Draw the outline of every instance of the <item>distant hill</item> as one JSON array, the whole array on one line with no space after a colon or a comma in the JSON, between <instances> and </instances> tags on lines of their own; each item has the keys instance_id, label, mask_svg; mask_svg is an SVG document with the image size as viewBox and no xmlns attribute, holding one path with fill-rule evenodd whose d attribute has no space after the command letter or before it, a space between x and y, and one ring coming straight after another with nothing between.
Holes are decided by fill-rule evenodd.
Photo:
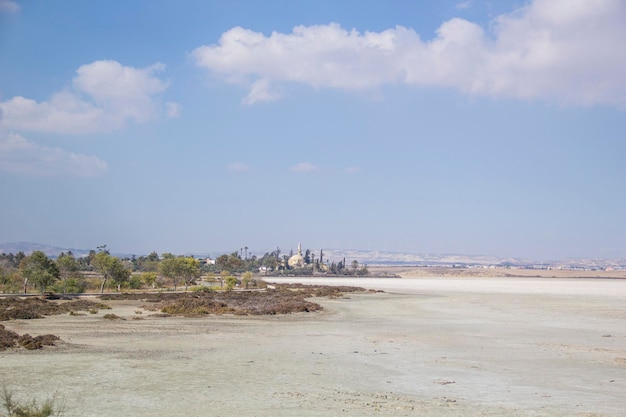
<instances>
[{"instance_id":1,"label":"distant hill","mask_svg":"<svg viewBox=\"0 0 626 417\"><path fill-rule=\"evenodd\" d=\"M382 251L336 250L324 250L326 259L339 260L345 258L348 264L353 260L371 265L426 266L488 266L529 268L542 269L547 268L582 269L587 270L611 268L620 269L626 268L626 259L609 259L587 258L539 261L517 258L510 258L481 255L443 254L417 254L397 252Z\"/></svg>"},{"instance_id":2,"label":"distant hill","mask_svg":"<svg viewBox=\"0 0 626 417\"><path fill-rule=\"evenodd\" d=\"M11 253L15 254L19 252L22 252L28 255L35 251L40 251L44 253L49 257L53 257L54 258L60 255L61 253L71 251L76 257L87 256L90 250L71 248L63 248L44 244L29 242L11 242L7 243L0 243L0 253Z\"/></svg>"},{"instance_id":3,"label":"distant hill","mask_svg":"<svg viewBox=\"0 0 626 417\"><path fill-rule=\"evenodd\" d=\"M455 254L419 254L385 251L373 251L332 249L323 251L327 259L340 260L345 258L347 263L356 260L360 263L366 263L372 265L405 265L428 266L465 265L518 265L530 263L528 261L515 258L500 258L492 256L478 256Z\"/></svg>"}]
</instances>

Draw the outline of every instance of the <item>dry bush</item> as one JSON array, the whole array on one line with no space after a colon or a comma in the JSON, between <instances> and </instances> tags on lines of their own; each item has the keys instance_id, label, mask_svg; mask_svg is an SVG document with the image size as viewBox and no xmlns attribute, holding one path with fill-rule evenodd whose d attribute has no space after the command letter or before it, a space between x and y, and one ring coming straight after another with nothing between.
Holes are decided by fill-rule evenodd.
<instances>
[{"instance_id":1,"label":"dry bush","mask_svg":"<svg viewBox=\"0 0 626 417\"><path fill-rule=\"evenodd\" d=\"M19 336L17 333L7 329L2 325L0 323L0 351L15 347L16 343Z\"/></svg>"},{"instance_id":2,"label":"dry bush","mask_svg":"<svg viewBox=\"0 0 626 417\"><path fill-rule=\"evenodd\" d=\"M85 300L77 300L59 303L34 297L22 299L22 298L9 297L0 299L0 321L5 321L13 319L32 319L41 318L46 315L54 315L67 313L71 311L87 311L91 309L110 309L110 307L101 303Z\"/></svg>"},{"instance_id":3,"label":"dry bush","mask_svg":"<svg viewBox=\"0 0 626 417\"><path fill-rule=\"evenodd\" d=\"M298 312L309 312L321 310L321 306L305 299L313 297L329 297L334 298L343 296L344 292L366 291L357 287L340 287L289 285L279 285L276 289L259 292L236 291L216 292L172 293L144 294L143 299L154 304L142 306L143 308L172 315L194 316L207 314L264 315L286 314Z\"/></svg>"},{"instance_id":4,"label":"dry bush","mask_svg":"<svg viewBox=\"0 0 626 417\"><path fill-rule=\"evenodd\" d=\"M18 345L30 350L42 348L44 346L53 346L57 340L61 340L58 336L49 334L33 337L28 334L19 335L15 332L8 330L2 325L0 325L0 351L15 347Z\"/></svg>"},{"instance_id":5,"label":"dry bush","mask_svg":"<svg viewBox=\"0 0 626 417\"><path fill-rule=\"evenodd\" d=\"M50 334L42 335L33 337L28 334L24 334L18 337L17 342L20 346L30 350L40 349L44 346L54 346L56 340L60 339L58 336Z\"/></svg>"}]
</instances>

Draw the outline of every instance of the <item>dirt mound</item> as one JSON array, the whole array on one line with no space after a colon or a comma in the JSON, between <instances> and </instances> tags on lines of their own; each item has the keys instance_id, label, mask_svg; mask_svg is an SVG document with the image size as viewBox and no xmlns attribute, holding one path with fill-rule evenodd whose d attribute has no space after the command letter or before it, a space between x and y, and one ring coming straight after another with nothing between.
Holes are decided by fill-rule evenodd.
<instances>
[{"instance_id":1,"label":"dirt mound","mask_svg":"<svg viewBox=\"0 0 626 417\"><path fill-rule=\"evenodd\" d=\"M48 315L62 314L74 311L86 311L94 309L110 309L110 307L101 303L85 300L76 300L65 302L56 302L33 297L29 298L22 298L8 297L6 298L0 298L0 321L5 321L13 319L36 319Z\"/></svg>"}]
</instances>

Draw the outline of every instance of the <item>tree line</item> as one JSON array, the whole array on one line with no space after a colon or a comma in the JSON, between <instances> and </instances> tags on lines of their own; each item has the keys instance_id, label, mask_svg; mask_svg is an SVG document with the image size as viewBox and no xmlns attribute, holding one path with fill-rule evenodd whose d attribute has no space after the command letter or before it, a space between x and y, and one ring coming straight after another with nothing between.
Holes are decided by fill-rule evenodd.
<instances>
[{"instance_id":1,"label":"tree line","mask_svg":"<svg viewBox=\"0 0 626 417\"><path fill-rule=\"evenodd\" d=\"M211 276L230 288L242 281L246 286L251 280L253 275L261 271L265 274L313 275L317 272L344 275L368 275L367 266L359 265L356 260L347 267L345 259L339 262L325 262L322 250L318 256L308 249L303 253L304 265L295 268L288 265L288 260L294 253L283 254L279 248L260 257L246 253L243 257L243 251L220 255L213 264L208 264L190 256L177 256L170 253L157 254L153 252L145 256L122 258L111 255L106 245L90 251L87 256L77 257L71 252L62 253L54 260L41 251L35 251L28 255L21 252L14 254L0 253L0 291L4 293L26 293L30 291L62 293L104 292L107 288L116 290L164 287L172 287L176 291L182 285L186 291L203 275ZM242 277L238 280L232 274Z\"/></svg>"}]
</instances>

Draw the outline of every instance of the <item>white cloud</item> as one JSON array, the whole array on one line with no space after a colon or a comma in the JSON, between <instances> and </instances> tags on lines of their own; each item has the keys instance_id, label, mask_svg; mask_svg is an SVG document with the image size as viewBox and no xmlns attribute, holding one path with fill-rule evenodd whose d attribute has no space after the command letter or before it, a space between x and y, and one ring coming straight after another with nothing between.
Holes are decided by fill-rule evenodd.
<instances>
[{"instance_id":1,"label":"white cloud","mask_svg":"<svg viewBox=\"0 0 626 417\"><path fill-rule=\"evenodd\" d=\"M467 94L522 99L537 99L569 105L585 105L604 104L626 108L626 56L623 52L626 41L626 2L619 0L534 0L527 6L493 20L493 33L487 33L478 25L457 17L443 23L432 40L425 41L412 29L399 26L380 32L360 32L343 28L336 24L295 27L291 33L273 33L268 36L238 26L223 33L218 43L197 48L192 54L197 64L230 83L242 84L250 87L250 94L243 100L246 104L275 100L280 96L275 90L286 83L303 83L316 88L338 88L348 90L366 90L389 84L452 87Z\"/></svg>"},{"instance_id":2,"label":"white cloud","mask_svg":"<svg viewBox=\"0 0 626 417\"><path fill-rule=\"evenodd\" d=\"M358 173L361 171L360 167L356 166L350 166L345 168L345 172L350 173Z\"/></svg>"},{"instance_id":3,"label":"white cloud","mask_svg":"<svg viewBox=\"0 0 626 417\"><path fill-rule=\"evenodd\" d=\"M249 170L250 169L249 165L242 163L238 162L234 162L234 163L229 164L227 168L229 171L236 172L245 172Z\"/></svg>"},{"instance_id":4,"label":"white cloud","mask_svg":"<svg viewBox=\"0 0 626 417\"><path fill-rule=\"evenodd\" d=\"M143 69L123 66L116 61L97 61L79 67L72 83L72 88L53 94L49 100L41 102L18 96L0 103L1 118L0 126L13 130L58 133L87 133L113 130L124 127L129 121L140 123L150 120L158 114L158 100L156 96L167 88L167 84L153 74L165 68L160 63Z\"/></svg>"},{"instance_id":5,"label":"white cloud","mask_svg":"<svg viewBox=\"0 0 626 417\"><path fill-rule=\"evenodd\" d=\"M257 102L267 102L274 101L280 98L281 94L277 91L273 91L268 79L260 79L254 82L253 82L250 88L250 92L247 97L244 98L243 103L247 105L251 105Z\"/></svg>"},{"instance_id":6,"label":"white cloud","mask_svg":"<svg viewBox=\"0 0 626 417\"><path fill-rule=\"evenodd\" d=\"M470 0L466 0L466 1L461 2L455 5L457 6L454 6L458 9L467 9L471 6L471 2Z\"/></svg>"},{"instance_id":7,"label":"white cloud","mask_svg":"<svg viewBox=\"0 0 626 417\"><path fill-rule=\"evenodd\" d=\"M296 165L291 167L291 170L297 172L311 172L319 170L319 167L311 163L307 162L297 163Z\"/></svg>"},{"instance_id":8,"label":"white cloud","mask_svg":"<svg viewBox=\"0 0 626 417\"><path fill-rule=\"evenodd\" d=\"M20 10L20 6L14 1L10 0L0 0L0 13L16 13Z\"/></svg>"},{"instance_id":9,"label":"white cloud","mask_svg":"<svg viewBox=\"0 0 626 417\"><path fill-rule=\"evenodd\" d=\"M166 105L167 112L167 116L170 118L176 118L180 117L182 107L179 103L171 102L167 102Z\"/></svg>"},{"instance_id":10,"label":"white cloud","mask_svg":"<svg viewBox=\"0 0 626 417\"><path fill-rule=\"evenodd\" d=\"M58 148L54 148L38 145L15 133L0 133L0 170L10 173L37 176L68 176L91 177L103 174L107 169L107 164L96 157L67 151Z\"/></svg>"}]
</instances>

